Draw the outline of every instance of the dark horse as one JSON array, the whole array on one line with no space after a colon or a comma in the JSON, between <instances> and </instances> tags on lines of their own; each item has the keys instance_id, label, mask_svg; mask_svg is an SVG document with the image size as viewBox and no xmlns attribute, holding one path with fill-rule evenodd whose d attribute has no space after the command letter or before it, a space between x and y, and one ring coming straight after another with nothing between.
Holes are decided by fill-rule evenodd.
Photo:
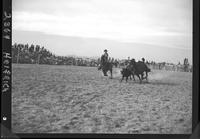
<instances>
[{"instance_id":1,"label":"dark horse","mask_svg":"<svg viewBox=\"0 0 200 139\"><path fill-rule=\"evenodd\" d=\"M134 75L136 75L139 79L141 84L142 82L142 80L145 79L148 81L148 72L152 71L150 70L152 69L149 69L145 63L141 61L135 62L134 58L133 60L132 58L130 65L132 69L133 73L134 71ZM146 77L144 77L144 71L146 73ZM141 78L140 76L141 74Z\"/></svg>"},{"instance_id":2,"label":"dark horse","mask_svg":"<svg viewBox=\"0 0 200 139\"><path fill-rule=\"evenodd\" d=\"M109 62L107 62L103 63L100 67L99 65L98 70L101 70L102 68L102 71L104 75L104 76L108 76L107 73L109 71L110 71L111 77L110 76L111 80L113 78L112 75L113 63Z\"/></svg>"}]
</instances>

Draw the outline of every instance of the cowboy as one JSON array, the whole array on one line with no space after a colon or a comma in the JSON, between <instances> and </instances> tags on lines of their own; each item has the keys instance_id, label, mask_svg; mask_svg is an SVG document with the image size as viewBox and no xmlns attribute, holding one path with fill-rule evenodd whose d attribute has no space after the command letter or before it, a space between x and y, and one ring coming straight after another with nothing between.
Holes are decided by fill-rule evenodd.
<instances>
[{"instance_id":1,"label":"cowboy","mask_svg":"<svg viewBox=\"0 0 200 139\"><path fill-rule=\"evenodd\" d=\"M126 67L130 65L130 58L129 56L127 60L125 60L125 65Z\"/></svg>"},{"instance_id":2,"label":"cowboy","mask_svg":"<svg viewBox=\"0 0 200 139\"><path fill-rule=\"evenodd\" d=\"M145 65L147 67L145 63L145 58L142 58L142 61ZM142 79L144 79L144 73L140 74L142 75Z\"/></svg>"},{"instance_id":3,"label":"cowboy","mask_svg":"<svg viewBox=\"0 0 200 139\"><path fill-rule=\"evenodd\" d=\"M142 62L145 63L145 59L143 58L142 57Z\"/></svg>"},{"instance_id":4,"label":"cowboy","mask_svg":"<svg viewBox=\"0 0 200 139\"><path fill-rule=\"evenodd\" d=\"M101 57L101 61L99 69L98 67L99 70L103 68L103 66L107 65L105 64L108 63L109 59L108 61L108 52L107 54L108 50L106 49L105 48L104 53ZM107 76L107 74L103 71L105 76Z\"/></svg>"},{"instance_id":5,"label":"cowboy","mask_svg":"<svg viewBox=\"0 0 200 139\"><path fill-rule=\"evenodd\" d=\"M101 57L101 65L105 65L108 61L108 50L106 49L105 48L104 53Z\"/></svg>"}]
</instances>

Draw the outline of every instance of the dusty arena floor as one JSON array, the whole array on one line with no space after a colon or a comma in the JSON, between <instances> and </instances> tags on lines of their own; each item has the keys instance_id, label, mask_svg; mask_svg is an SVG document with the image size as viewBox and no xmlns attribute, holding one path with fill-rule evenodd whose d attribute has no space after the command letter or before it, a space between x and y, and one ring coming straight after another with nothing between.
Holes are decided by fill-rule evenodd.
<instances>
[{"instance_id":1,"label":"dusty arena floor","mask_svg":"<svg viewBox=\"0 0 200 139\"><path fill-rule=\"evenodd\" d=\"M124 81L120 83L121 76L119 71L121 70L116 68L115 67L113 75L114 79L102 76L102 72L98 71L96 67L61 66L49 65L44 65L12 64L12 79L12 129L14 133L118 133L122 134L126 133L135 134L190 134L192 125L192 73L153 70L149 76L149 83L139 84L138 80L134 81L130 80L127 83Z\"/></svg>"}]
</instances>

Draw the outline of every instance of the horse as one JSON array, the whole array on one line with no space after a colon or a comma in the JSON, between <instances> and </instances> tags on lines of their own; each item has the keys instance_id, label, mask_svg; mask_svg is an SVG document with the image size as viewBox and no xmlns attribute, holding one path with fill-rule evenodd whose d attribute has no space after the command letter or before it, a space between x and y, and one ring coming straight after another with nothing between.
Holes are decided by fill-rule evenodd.
<instances>
[{"instance_id":1,"label":"horse","mask_svg":"<svg viewBox=\"0 0 200 139\"><path fill-rule=\"evenodd\" d=\"M130 64L131 68L134 73L134 75L136 75L139 79L141 84L142 82L142 80L145 79L148 81L148 72L152 71L151 70L151 69L147 67L147 66L144 62L140 61L136 62L134 61L136 60L132 59ZM146 73L146 77L144 77L144 71ZM140 76L141 74L141 78Z\"/></svg>"},{"instance_id":2,"label":"horse","mask_svg":"<svg viewBox=\"0 0 200 139\"><path fill-rule=\"evenodd\" d=\"M110 71L111 77L110 76L111 80L113 77L112 73L113 69L112 71L113 67L113 63L109 62L105 62L104 64L100 64L102 65L98 67L98 70L102 70L102 71L104 75L104 76L108 76L107 73L109 71Z\"/></svg>"}]
</instances>

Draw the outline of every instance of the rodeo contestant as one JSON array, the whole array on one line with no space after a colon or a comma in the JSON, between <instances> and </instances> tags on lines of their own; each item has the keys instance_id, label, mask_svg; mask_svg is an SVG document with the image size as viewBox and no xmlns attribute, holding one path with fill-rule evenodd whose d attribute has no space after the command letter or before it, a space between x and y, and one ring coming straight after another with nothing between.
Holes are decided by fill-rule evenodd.
<instances>
[{"instance_id":1,"label":"rodeo contestant","mask_svg":"<svg viewBox=\"0 0 200 139\"><path fill-rule=\"evenodd\" d=\"M105 48L104 53L101 57L101 66L106 65L104 64L108 62L108 58L109 56L107 52L109 51L106 49Z\"/></svg>"},{"instance_id":2,"label":"rodeo contestant","mask_svg":"<svg viewBox=\"0 0 200 139\"><path fill-rule=\"evenodd\" d=\"M145 63L145 59L143 58L142 57L142 62Z\"/></svg>"},{"instance_id":3,"label":"rodeo contestant","mask_svg":"<svg viewBox=\"0 0 200 139\"><path fill-rule=\"evenodd\" d=\"M104 53L101 57L101 61L99 69L102 69L104 65L105 67L106 63L108 63L109 55L108 54L108 50L106 49L105 48ZM108 76L106 75L108 74L104 73L105 76Z\"/></svg>"},{"instance_id":4,"label":"rodeo contestant","mask_svg":"<svg viewBox=\"0 0 200 139\"><path fill-rule=\"evenodd\" d=\"M108 51L106 48L104 51L104 54L101 56L104 58L104 62L108 62L108 56L109 58Z\"/></svg>"}]
</instances>

